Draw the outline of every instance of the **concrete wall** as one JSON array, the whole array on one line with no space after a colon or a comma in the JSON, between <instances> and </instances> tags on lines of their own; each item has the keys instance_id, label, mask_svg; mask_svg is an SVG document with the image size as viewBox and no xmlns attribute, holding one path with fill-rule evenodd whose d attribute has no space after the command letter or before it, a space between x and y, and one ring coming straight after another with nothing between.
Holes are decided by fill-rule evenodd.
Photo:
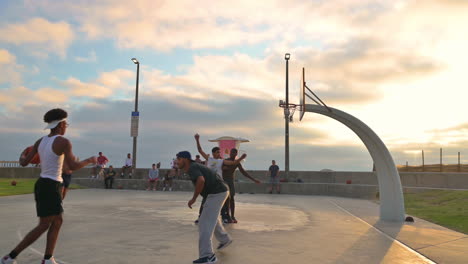
<instances>
[{"instance_id":1,"label":"concrete wall","mask_svg":"<svg viewBox=\"0 0 468 264\"><path fill-rule=\"evenodd\" d=\"M378 184L375 172L342 172L292 171L290 174L290 181L286 183L281 183L281 193L286 194L313 195L324 195L371 199L375 198L378 191ZM405 192L418 192L427 190L431 188L468 189L468 173L450 173L404 172L400 172L400 177ZM254 184L247 178L237 172L237 177L238 181L236 184L237 192L252 193L267 193L269 185L268 180L267 171L248 171L250 175L261 180L263 184ZM138 169L133 179L120 179L118 176L114 185L116 187L120 185L125 189L140 189L142 190L146 188L146 177L148 169ZM0 178L37 178L40 172L40 168L0 168ZM103 188L104 184L102 180L90 180L91 169L85 168L79 171L73 173L73 182L85 186L95 188ZM174 183L174 190L178 190L189 191L193 190L191 182L186 180L176 180ZM305 183L300 183L292 182L300 178ZM161 172L163 175L168 171L162 168ZM347 180L351 180L351 184L346 184ZM120 169L116 170L120 173Z\"/></svg>"},{"instance_id":2,"label":"concrete wall","mask_svg":"<svg viewBox=\"0 0 468 264\"><path fill-rule=\"evenodd\" d=\"M330 184L308 183L281 183L281 193L284 194L307 195L321 195L368 199L375 199L378 190L378 186L362 185ZM258 184L242 182L235 183L236 193L268 193L269 188L269 184L265 183ZM147 181L140 179L124 179L116 178L113 187L116 188L128 189L145 190L147 186ZM74 178L71 182L84 186L92 188L104 188L104 182L101 180L97 180L86 178ZM193 186L190 180L175 180L173 183L173 191L193 191Z\"/></svg>"}]
</instances>

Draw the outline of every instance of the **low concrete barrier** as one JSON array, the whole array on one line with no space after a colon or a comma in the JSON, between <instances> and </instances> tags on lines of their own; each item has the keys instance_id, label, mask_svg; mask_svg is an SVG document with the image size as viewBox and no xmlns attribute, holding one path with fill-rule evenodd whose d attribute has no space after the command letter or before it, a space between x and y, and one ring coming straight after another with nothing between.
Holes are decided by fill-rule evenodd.
<instances>
[{"instance_id":1,"label":"low concrete barrier","mask_svg":"<svg viewBox=\"0 0 468 264\"><path fill-rule=\"evenodd\" d=\"M376 197L378 190L378 182L375 172L345 172L291 171L289 182L281 182L281 193L286 194L342 196L346 197L372 199ZM413 172L400 172L401 181L404 188L404 192L418 192L436 189L468 189L468 173ZM252 193L267 193L269 185L269 178L266 171L248 171L250 175L262 181L262 184L255 184L248 179L236 172L237 176L236 188L237 192ZM146 180L148 169L137 169L135 174L132 179L124 178L120 178L120 169L117 168L118 175L115 180L114 187L121 186L125 189L145 189L147 184ZM0 178L37 178L40 173L40 168L28 168L0 168ZM93 188L104 188L104 184L102 180L96 180L90 179L91 172L91 168L85 168L73 173L73 182L85 186ZM173 190L192 191L193 187L190 181L180 179L186 179L186 176L182 175L174 182ZM168 169L160 169L161 175L165 175ZM301 179L302 183L293 182ZM350 181L350 185L346 183Z\"/></svg>"},{"instance_id":2,"label":"low concrete barrier","mask_svg":"<svg viewBox=\"0 0 468 264\"><path fill-rule=\"evenodd\" d=\"M310 183L281 183L281 193L284 194L309 195L320 195L367 199L375 199L379 186L363 185L332 184ZM269 188L269 184L265 183L258 184L242 182L235 182L236 193L259 193L263 194L268 193ZM118 178L114 180L113 188L144 190L147 188L147 181L140 179L122 179ZM104 181L100 180L85 178L74 178L71 182L91 188L104 188ZM187 180L174 180L172 190L175 191L193 191L193 185L191 181Z\"/></svg>"}]
</instances>

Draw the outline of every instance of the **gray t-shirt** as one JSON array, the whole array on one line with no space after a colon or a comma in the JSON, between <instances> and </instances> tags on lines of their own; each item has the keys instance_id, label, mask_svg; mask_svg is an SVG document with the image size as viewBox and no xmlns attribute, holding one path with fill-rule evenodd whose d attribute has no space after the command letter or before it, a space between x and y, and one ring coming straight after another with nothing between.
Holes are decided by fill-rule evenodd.
<instances>
[{"instance_id":1,"label":"gray t-shirt","mask_svg":"<svg viewBox=\"0 0 468 264\"><path fill-rule=\"evenodd\" d=\"M197 180L199 176L203 176L205 179L204 187L200 195L205 198L210 194L215 194L225 192L229 189L228 188L220 177L213 171L209 168L195 162L191 162L188 172L189 177L195 186Z\"/></svg>"},{"instance_id":2,"label":"gray t-shirt","mask_svg":"<svg viewBox=\"0 0 468 264\"><path fill-rule=\"evenodd\" d=\"M152 170L154 169L150 169L148 173L148 178L151 179L155 179L159 178L159 171L156 167L156 169Z\"/></svg>"},{"instance_id":3,"label":"gray t-shirt","mask_svg":"<svg viewBox=\"0 0 468 264\"><path fill-rule=\"evenodd\" d=\"M269 168L270 173L270 177L274 177L278 175L277 174L279 170L279 169L278 165L271 165Z\"/></svg>"}]
</instances>

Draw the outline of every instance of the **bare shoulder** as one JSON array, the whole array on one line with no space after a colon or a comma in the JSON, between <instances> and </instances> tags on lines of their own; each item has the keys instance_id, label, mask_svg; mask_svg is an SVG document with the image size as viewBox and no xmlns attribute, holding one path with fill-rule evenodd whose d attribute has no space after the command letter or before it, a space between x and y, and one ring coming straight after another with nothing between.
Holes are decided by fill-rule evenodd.
<instances>
[{"instance_id":1,"label":"bare shoulder","mask_svg":"<svg viewBox=\"0 0 468 264\"><path fill-rule=\"evenodd\" d=\"M59 148L57 149L64 150L68 147L71 146L71 142L66 138L62 136L58 136L55 141L53 144ZM61 152L63 151L59 151Z\"/></svg>"}]
</instances>

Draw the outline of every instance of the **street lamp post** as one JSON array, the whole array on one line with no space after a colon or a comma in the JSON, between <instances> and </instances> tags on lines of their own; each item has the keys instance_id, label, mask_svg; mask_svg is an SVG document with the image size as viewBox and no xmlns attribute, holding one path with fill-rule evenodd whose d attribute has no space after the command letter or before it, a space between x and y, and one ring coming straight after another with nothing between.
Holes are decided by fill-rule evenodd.
<instances>
[{"instance_id":1,"label":"street lamp post","mask_svg":"<svg viewBox=\"0 0 468 264\"><path fill-rule=\"evenodd\" d=\"M135 102L135 109L133 113L132 114L132 129L131 133L133 137L133 156L132 154L133 173L131 174L135 175L136 169L136 160L137 146L138 126L139 117L138 106L138 101L139 81L139 69L140 65L139 61L135 58L130 59L137 65L136 85ZM136 124L133 123L135 122Z\"/></svg>"},{"instance_id":2,"label":"street lamp post","mask_svg":"<svg viewBox=\"0 0 468 264\"><path fill-rule=\"evenodd\" d=\"M289 179L289 124L290 120L289 111L289 95L288 86L289 82L288 75L288 63L290 58L290 54L286 52L285 56L286 64L286 93L285 124L285 167L286 179L290 180Z\"/></svg>"}]
</instances>

